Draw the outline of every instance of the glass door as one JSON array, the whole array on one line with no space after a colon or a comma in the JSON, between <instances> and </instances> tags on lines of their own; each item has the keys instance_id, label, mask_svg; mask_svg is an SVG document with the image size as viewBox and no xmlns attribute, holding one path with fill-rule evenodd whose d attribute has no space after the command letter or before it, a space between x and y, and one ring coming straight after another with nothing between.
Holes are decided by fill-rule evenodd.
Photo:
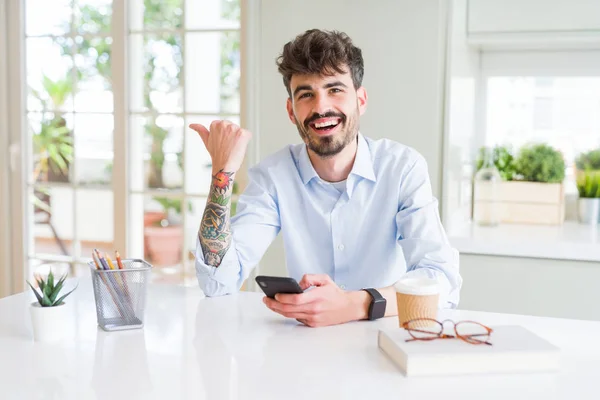
<instances>
[{"instance_id":1,"label":"glass door","mask_svg":"<svg viewBox=\"0 0 600 400\"><path fill-rule=\"evenodd\" d=\"M41 265L54 262L68 263L72 275L87 273L87 263L93 248L113 249L113 191L111 186L113 175L113 92L111 62L111 50L113 39L111 32L112 0L51 0L25 0L25 16L26 126L27 157L26 162L26 244L29 275Z\"/></svg>"},{"instance_id":2,"label":"glass door","mask_svg":"<svg viewBox=\"0 0 600 400\"><path fill-rule=\"evenodd\" d=\"M118 249L125 258L145 258L154 265L156 281L195 284L193 251L211 180L211 161L200 139L187 126L191 123L209 124L213 119L227 119L240 124L240 0L134 0L123 3L104 0L25 0L12 14L15 21L12 33L24 40L15 46L22 55L25 86L20 88L16 77L11 87L25 96L22 104L9 104L8 115L19 114L23 120L9 124L24 151L20 162L25 171L15 180L23 210L13 206L16 229L11 236L24 238L23 247L17 239L10 246L18 252L25 248L22 277L30 278L37 269L48 264L63 263L74 276L89 274L87 263L94 248L110 253ZM19 63L9 70L9 76L21 77Z\"/></svg>"},{"instance_id":3,"label":"glass door","mask_svg":"<svg viewBox=\"0 0 600 400\"><path fill-rule=\"evenodd\" d=\"M153 276L156 281L196 285L193 252L195 248L197 233L211 182L211 159L199 137L187 126L191 123L201 123L207 126L215 119L227 119L240 124L240 0L173 0L160 2L137 0L130 2L128 65L129 69L129 175L129 242L132 256L145 258L154 266Z\"/></svg>"}]
</instances>

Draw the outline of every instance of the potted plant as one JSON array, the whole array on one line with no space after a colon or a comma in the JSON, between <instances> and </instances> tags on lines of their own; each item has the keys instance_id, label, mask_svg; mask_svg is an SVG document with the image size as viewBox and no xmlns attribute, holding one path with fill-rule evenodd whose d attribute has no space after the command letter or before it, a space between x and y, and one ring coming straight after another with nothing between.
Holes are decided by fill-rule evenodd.
<instances>
[{"instance_id":1,"label":"potted plant","mask_svg":"<svg viewBox=\"0 0 600 400\"><path fill-rule=\"evenodd\" d=\"M576 180L577 188L579 193L578 206L578 218L581 223L591 224L594 225L600 223L600 170L588 170L584 171L578 171Z\"/></svg>"},{"instance_id":2,"label":"potted plant","mask_svg":"<svg viewBox=\"0 0 600 400\"><path fill-rule=\"evenodd\" d=\"M33 150L36 157L36 165L33 179L35 183L39 180L46 182L68 182L70 165L73 161L73 140L72 133L67 126L67 122L63 116L57 113L50 119L44 119L41 123L41 128L39 133L33 135ZM55 81L44 75L42 82L43 91L41 92L31 89L32 96L38 100L44 110L60 110L73 91L72 79L69 71L66 76Z\"/></svg>"},{"instance_id":3,"label":"potted plant","mask_svg":"<svg viewBox=\"0 0 600 400\"><path fill-rule=\"evenodd\" d=\"M581 154L575 159L576 175L576 183L579 195L578 204L578 218L581 223L592 224L594 225L600 223L600 148Z\"/></svg>"},{"instance_id":4,"label":"potted plant","mask_svg":"<svg viewBox=\"0 0 600 400\"><path fill-rule=\"evenodd\" d=\"M524 223L558 225L564 223L565 209L564 191L565 163L562 154L557 150L546 144L531 144L520 149L516 157L513 157L509 149L501 147L494 150L495 158L494 163L503 178L497 193L498 199L491 199L477 195L477 182L475 182L474 210L492 201L500 202L501 221L511 223ZM482 164L478 161L478 167Z\"/></svg>"},{"instance_id":5,"label":"potted plant","mask_svg":"<svg viewBox=\"0 0 600 400\"><path fill-rule=\"evenodd\" d=\"M181 259L181 254L183 242L183 237L181 200L164 197L155 197L152 199L162 207L161 213L166 217L144 228L145 242L148 256L154 265L161 266L169 266L178 264ZM188 203L188 208L191 212L191 203Z\"/></svg>"},{"instance_id":6,"label":"potted plant","mask_svg":"<svg viewBox=\"0 0 600 400\"><path fill-rule=\"evenodd\" d=\"M591 170L595 171L600 170L600 148L585 153L581 153L575 160L575 166L577 171L584 171Z\"/></svg>"},{"instance_id":7,"label":"potted plant","mask_svg":"<svg viewBox=\"0 0 600 400\"><path fill-rule=\"evenodd\" d=\"M518 156L515 160L515 166L517 175L519 180L527 182L534 182L562 184L565 176L565 162L561 152L546 144L536 144L523 147L520 151Z\"/></svg>"},{"instance_id":8,"label":"potted plant","mask_svg":"<svg viewBox=\"0 0 600 400\"><path fill-rule=\"evenodd\" d=\"M32 180L36 183L59 182L68 182L70 165L73 161L73 140L72 133L67 126L66 120L59 114L55 114L50 118L42 119L39 132L33 132L32 137L34 167ZM70 74L64 78L54 81L44 75L42 83L43 91L41 92L31 89L32 94L40 103L44 110L59 110L72 93ZM56 232L52 226L51 188L35 187L31 197L34 208L34 216L36 223L50 224L52 231ZM56 239L63 254L67 255L68 251L60 238L55 234Z\"/></svg>"},{"instance_id":9,"label":"potted plant","mask_svg":"<svg viewBox=\"0 0 600 400\"><path fill-rule=\"evenodd\" d=\"M493 162L503 181L512 181L516 171L515 169L514 156L512 150L509 146L494 146L492 152ZM488 149L487 147L481 147L478 156L476 163L476 171L479 171L483 167Z\"/></svg>"},{"instance_id":10,"label":"potted plant","mask_svg":"<svg viewBox=\"0 0 600 400\"><path fill-rule=\"evenodd\" d=\"M53 342L62 339L66 323L66 319L68 311L65 307L64 299L75 290L75 288L63 295L59 296L68 274L64 274L57 282L51 268L46 279L36 276L37 290L28 280L27 282L33 291L37 299L36 302L31 303L30 312L33 329L34 340L42 342Z\"/></svg>"}]
</instances>

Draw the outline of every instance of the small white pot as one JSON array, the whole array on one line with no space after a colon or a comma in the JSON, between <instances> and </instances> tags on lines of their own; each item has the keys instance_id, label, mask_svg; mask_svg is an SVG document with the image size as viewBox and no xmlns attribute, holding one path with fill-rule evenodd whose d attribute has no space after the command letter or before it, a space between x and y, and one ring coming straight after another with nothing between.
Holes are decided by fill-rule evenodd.
<instances>
[{"instance_id":1,"label":"small white pot","mask_svg":"<svg viewBox=\"0 0 600 400\"><path fill-rule=\"evenodd\" d=\"M67 324L68 310L64 302L61 305L52 307L42 307L37 301L30 304L30 312L33 330L33 336L35 341L42 342L56 342L61 340L64 336Z\"/></svg>"},{"instance_id":2,"label":"small white pot","mask_svg":"<svg viewBox=\"0 0 600 400\"><path fill-rule=\"evenodd\" d=\"M578 216L580 222L586 224L595 225L600 223L600 198L578 198Z\"/></svg>"}]
</instances>

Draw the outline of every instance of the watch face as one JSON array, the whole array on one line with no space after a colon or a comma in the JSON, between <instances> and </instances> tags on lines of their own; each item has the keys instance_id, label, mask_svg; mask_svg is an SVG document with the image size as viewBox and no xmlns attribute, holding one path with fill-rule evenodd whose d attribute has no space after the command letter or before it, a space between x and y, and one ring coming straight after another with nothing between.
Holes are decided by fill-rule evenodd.
<instances>
[{"instance_id":1,"label":"watch face","mask_svg":"<svg viewBox=\"0 0 600 400\"><path fill-rule=\"evenodd\" d=\"M373 302L372 314L371 319L376 319L381 318L385 315L386 307L386 300L384 297L383 299L379 299Z\"/></svg>"}]
</instances>

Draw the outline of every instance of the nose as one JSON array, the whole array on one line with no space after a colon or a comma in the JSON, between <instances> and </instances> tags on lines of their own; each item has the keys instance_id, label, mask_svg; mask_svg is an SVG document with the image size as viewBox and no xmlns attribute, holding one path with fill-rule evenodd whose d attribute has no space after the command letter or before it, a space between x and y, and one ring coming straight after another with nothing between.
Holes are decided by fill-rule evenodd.
<instances>
[{"instance_id":1,"label":"nose","mask_svg":"<svg viewBox=\"0 0 600 400\"><path fill-rule=\"evenodd\" d=\"M328 111L332 109L330 100L327 96L323 94L317 93L315 96L314 109L313 111L318 114L323 114Z\"/></svg>"}]
</instances>

